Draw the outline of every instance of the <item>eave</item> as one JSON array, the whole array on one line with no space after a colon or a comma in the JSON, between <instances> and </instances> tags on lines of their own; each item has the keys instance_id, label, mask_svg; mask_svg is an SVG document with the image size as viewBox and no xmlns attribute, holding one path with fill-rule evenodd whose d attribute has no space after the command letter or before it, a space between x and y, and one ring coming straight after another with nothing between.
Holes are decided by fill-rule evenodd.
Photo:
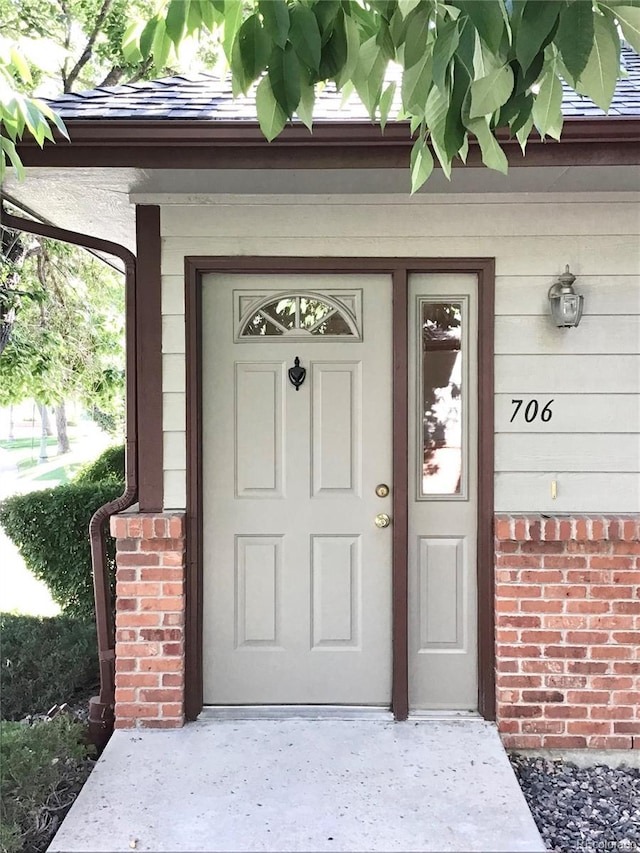
<instances>
[{"instance_id":1,"label":"eave","mask_svg":"<svg viewBox=\"0 0 640 853\"><path fill-rule=\"evenodd\" d=\"M388 124L383 135L378 126L368 122L318 122L311 135L301 124L289 125L274 142L267 142L255 122L229 121L131 120L74 119L66 122L72 142L59 137L56 145L46 144L42 151L34 141L26 140L17 147L25 165L35 167L112 167L194 169L240 169L406 168L413 140L407 122ZM525 158L516 140L501 132L497 135L503 143L511 166L640 165L640 117L566 117L561 142L530 137ZM477 142L472 141L467 162L473 166L482 163Z\"/></svg>"}]
</instances>

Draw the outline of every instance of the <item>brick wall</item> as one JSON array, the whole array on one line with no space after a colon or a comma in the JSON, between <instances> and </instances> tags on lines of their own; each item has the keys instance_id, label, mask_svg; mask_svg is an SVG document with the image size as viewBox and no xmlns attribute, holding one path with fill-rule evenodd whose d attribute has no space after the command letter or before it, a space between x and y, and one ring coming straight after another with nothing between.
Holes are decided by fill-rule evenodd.
<instances>
[{"instance_id":1,"label":"brick wall","mask_svg":"<svg viewBox=\"0 0 640 853\"><path fill-rule=\"evenodd\" d=\"M111 532L117 541L116 655L115 728L147 727L160 728L180 727L184 722L184 612L185 554L184 517L181 513L161 514L121 514L111 518Z\"/></svg>"},{"instance_id":2,"label":"brick wall","mask_svg":"<svg viewBox=\"0 0 640 853\"><path fill-rule=\"evenodd\" d=\"M640 748L640 519L636 517L519 517L496 516L496 629L498 726L507 748L578 748L621 749Z\"/></svg>"}]
</instances>

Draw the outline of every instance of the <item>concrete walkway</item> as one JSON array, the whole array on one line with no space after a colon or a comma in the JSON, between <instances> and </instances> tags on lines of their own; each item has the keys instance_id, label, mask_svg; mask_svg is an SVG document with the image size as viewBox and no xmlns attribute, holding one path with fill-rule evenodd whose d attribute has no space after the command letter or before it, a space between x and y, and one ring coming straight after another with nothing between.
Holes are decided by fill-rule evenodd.
<instances>
[{"instance_id":1,"label":"concrete walkway","mask_svg":"<svg viewBox=\"0 0 640 853\"><path fill-rule=\"evenodd\" d=\"M117 731L48 850L59 852L92 851L348 851L541 851L545 850L493 725L478 720L410 722L322 720L252 721L205 720L176 731Z\"/></svg>"}]
</instances>

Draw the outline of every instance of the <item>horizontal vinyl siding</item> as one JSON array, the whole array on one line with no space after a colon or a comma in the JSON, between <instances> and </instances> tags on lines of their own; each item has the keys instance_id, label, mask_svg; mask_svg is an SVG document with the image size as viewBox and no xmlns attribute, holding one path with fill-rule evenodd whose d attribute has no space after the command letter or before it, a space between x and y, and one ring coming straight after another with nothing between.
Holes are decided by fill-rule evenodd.
<instances>
[{"instance_id":1,"label":"horizontal vinyl siding","mask_svg":"<svg viewBox=\"0 0 640 853\"><path fill-rule=\"evenodd\" d=\"M599 198L593 195L569 198L493 196L372 199L339 197L250 199L224 197L221 204L199 205L165 204L162 208L162 223L165 509L180 509L185 503L184 255L224 255L496 257L496 510L502 512L640 512L640 209L635 195ZM576 289L585 296L585 313L579 329L554 329L547 314L547 290L567 263L577 277ZM526 423L521 413L534 396L541 406L553 398L551 421ZM520 416L511 422L513 399L524 399ZM557 499L551 499L551 480L557 481Z\"/></svg>"}]
</instances>

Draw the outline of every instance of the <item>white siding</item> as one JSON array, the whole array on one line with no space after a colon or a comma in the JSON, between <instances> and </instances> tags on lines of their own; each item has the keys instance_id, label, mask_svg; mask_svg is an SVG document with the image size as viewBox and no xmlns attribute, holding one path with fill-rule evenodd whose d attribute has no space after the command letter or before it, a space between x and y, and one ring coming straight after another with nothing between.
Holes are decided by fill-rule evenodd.
<instances>
[{"instance_id":1,"label":"white siding","mask_svg":"<svg viewBox=\"0 0 640 853\"><path fill-rule=\"evenodd\" d=\"M265 255L473 257L496 257L496 510L516 512L640 512L640 207L634 194L557 196L529 195L384 197L222 197L204 204L162 204L162 225L165 508L185 507L184 285L184 255ZM579 329L554 329L547 315L547 290L567 262L577 277L576 287L585 297L585 314ZM526 423L522 414L534 396L541 406L553 398L551 421ZM513 399L523 399L521 413L512 423ZM557 482L557 498L551 499L551 480Z\"/></svg>"}]
</instances>

